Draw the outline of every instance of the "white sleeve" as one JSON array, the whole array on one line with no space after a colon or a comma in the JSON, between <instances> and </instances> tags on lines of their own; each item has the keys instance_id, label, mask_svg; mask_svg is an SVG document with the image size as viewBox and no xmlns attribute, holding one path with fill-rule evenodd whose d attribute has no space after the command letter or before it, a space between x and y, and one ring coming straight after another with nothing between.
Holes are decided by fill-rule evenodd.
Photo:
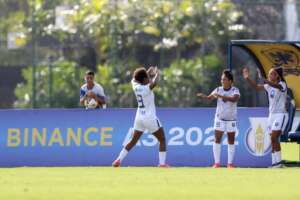
<instances>
[{"instance_id":1,"label":"white sleeve","mask_svg":"<svg viewBox=\"0 0 300 200\"><path fill-rule=\"evenodd\" d=\"M135 80L133 79L132 78L131 82L133 89L136 84Z\"/></svg>"},{"instance_id":2,"label":"white sleeve","mask_svg":"<svg viewBox=\"0 0 300 200\"><path fill-rule=\"evenodd\" d=\"M270 88L271 87L267 84L264 84L263 86L266 91L268 92Z\"/></svg>"},{"instance_id":3,"label":"white sleeve","mask_svg":"<svg viewBox=\"0 0 300 200\"><path fill-rule=\"evenodd\" d=\"M82 86L80 89L80 99L84 97L85 96L87 92L86 91Z\"/></svg>"},{"instance_id":4,"label":"white sleeve","mask_svg":"<svg viewBox=\"0 0 300 200\"><path fill-rule=\"evenodd\" d=\"M233 95L237 95L240 96L240 93L238 88L234 88Z\"/></svg>"},{"instance_id":5,"label":"white sleeve","mask_svg":"<svg viewBox=\"0 0 300 200\"><path fill-rule=\"evenodd\" d=\"M97 96L105 97L105 95L103 87L99 85L99 87L97 87Z\"/></svg>"},{"instance_id":6,"label":"white sleeve","mask_svg":"<svg viewBox=\"0 0 300 200\"><path fill-rule=\"evenodd\" d=\"M216 88L212 91L210 95L214 95L214 96L218 94L219 88L218 87Z\"/></svg>"},{"instance_id":7,"label":"white sleeve","mask_svg":"<svg viewBox=\"0 0 300 200\"><path fill-rule=\"evenodd\" d=\"M134 81L132 81L132 87L135 92L138 92L138 94L147 96L151 91L150 86L150 84L144 85L142 85Z\"/></svg>"}]
</instances>

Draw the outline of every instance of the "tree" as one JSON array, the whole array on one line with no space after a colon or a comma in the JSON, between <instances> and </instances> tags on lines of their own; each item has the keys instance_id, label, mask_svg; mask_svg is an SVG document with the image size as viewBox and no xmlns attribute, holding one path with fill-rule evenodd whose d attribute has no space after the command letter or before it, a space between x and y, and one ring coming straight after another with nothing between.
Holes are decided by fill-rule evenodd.
<instances>
[{"instance_id":1,"label":"tree","mask_svg":"<svg viewBox=\"0 0 300 200\"><path fill-rule=\"evenodd\" d=\"M214 81L206 80L210 77L216 78L216 72L221 69L220 60L224 60L227 40L242 30L229 28L237 24L238 19L241 14L229 0L220 1L216 0L183 0L175 1L171 0L151 1L146 0L142 2L130 0L126 1L90 0L92 1L80 0L51 1L45 0L27 0L27 9L32 15L26 17L20 22L27 32L27 48L34 47L35 43L38 50L36 64L38 64L36 77L38 77L37 86L41 90L37 96L38 107L49 106L47 91L49 81L46 81L48 67L43 64L51 55L55 60L65 60L66 65L73 66L76 62L83 69L87 67L95 69L109 97L109 105L115 107L132 107L136 103L131 89L130 81L133 70L139 66L159 65L164 74L163 85L158 94L158 104L164 106L193 106L198 104L194 94L201 85L203 89L211 88L215 85ZM31 86L30 68L23 71L27 83L18 86L16 92L18 99L16 106L21 107L28 107L31 98L29 90ZM70 96L53 104L56 107L73 107L77 106L76 96L73 92L77 80L71 80L65 87L71 89ZM57 6L65 5L69 15L65 18L68 25L58 28L54 22L58 14L54 12ZM70 73L69 78L73 77L73 72L65 65L65 73ZM173 91L177 92L174 100L169 97ZM53 79L53 83L60 82L58 77ZM56 64L63 65L61 61ZM57 89L61 87L52 87Z\"/></svg>"},{"instance_id":2,"label":"tree","mask_svg":"<svg viewBox=\"0 0 300 200\"><path fill-rule=\"evenodd\" d=\"M168 68L163 69L162 80L158 88L157 101L158 105L165 107L190 107L204 105L212 105L208 102L202 101L200 102L198 97L196 97L196 92L202 92L207 94L211 92L219 83L220 76L222 69L219 59L213 55L209 55L204 58L206 65L203 65L203 61L199 58L191 60L182 59L177 62L172 63Z\"/></svg>"},{"instance_id":3,"label":"tree","mask_svg":"<svg viewBox=\"0 0 300 200\"><path fill-rule=\"evenodd\" d=\"M79 69L78 65L75 63L64 61L58 61L50 65L38 65L36 69L37 91L37 108L53 107L62 108L67 108L78 107L79 103L80 85L83 81L84 74L87 69L81 68ZM30 108L32 104L32 72L32 68L26 68L22 70L23 77L27 82L18 84L15 90L15 94L18 100L15 103L15 107L20 108ZM52 83L50 83L50 66L52 73ZM52 89L52 96L51 94Z\"/></svg>"}]
</instances>

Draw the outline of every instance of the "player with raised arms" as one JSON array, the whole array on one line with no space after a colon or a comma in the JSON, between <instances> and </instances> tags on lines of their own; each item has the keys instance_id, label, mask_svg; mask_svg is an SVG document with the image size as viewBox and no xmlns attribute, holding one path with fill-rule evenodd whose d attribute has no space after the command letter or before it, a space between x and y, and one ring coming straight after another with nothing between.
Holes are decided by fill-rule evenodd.
<instances>
[{"instance_id":1,"label":"player with raised arms","mask_svg":"<svg viewBox=\"0 0 300 200\"><path fill-rule=\"evenodd\" d=\"M210 100L217 99L217 105L214 122L215 136L215 140L213 144L213 148L214 162L213 168L217 168L221 167L220 163L221 151L221 143L222 137L225 132L227 133L228 145L228 158L227 167L232 168L234 167L233 163L235 150L235 145L234 145L236 129L237 115L237 103L240 97L239 89L233 86L233 77L232 73L228 70L224 70L221 77L221 82L222 86L217 87L211 94L207 96L201 93L198 93L197 96L204 99Z\"/></svg>"},{"instance_id":2,"label":"player with raised arms","mask_svg":"<svg viewBox=\"0 0 300 200\"><path fill-rule=\"evenodd\" d=\"M269 112L267 130L270 134L272 147L272 167L277 168L282 167L281 150L280 141L280 135L284 130L288 121L288 116L286 106L287 90L287 86L283 76L283 71L281 67L278 67L270 69L268 75L268 79L264 80L264 84L258 84L249 77L249 69L244 67L243 72L243 76L246 81L254 88L258 91L263 91L263 90L267 91L268 95L269 105Z\"/></svg>"},{"instance_id":3,"label":"player with raised arms","mask_svg":"<svg viewBox=\"0 0 300 200\"><path fill-rule=\"evenodd\" d=\"M166 143L165 138L164 131L159 120L156 115L155 100L154 96L153 89L156 86L160 76L159 70L155 67L151 67L147 70L143 67L137 68L134 72L132 81L131 81L134 92L137 100L138 106L135 118L134 125L134 129L133 136L129 142L121 151L119 155L116 160L112 164L112 166L117 167L121 166L123 160L131 149L135 146L142 134L147 131L155 136L159 142L159 167L169 167L166 163Z\"/></svg>"}]
</instances>

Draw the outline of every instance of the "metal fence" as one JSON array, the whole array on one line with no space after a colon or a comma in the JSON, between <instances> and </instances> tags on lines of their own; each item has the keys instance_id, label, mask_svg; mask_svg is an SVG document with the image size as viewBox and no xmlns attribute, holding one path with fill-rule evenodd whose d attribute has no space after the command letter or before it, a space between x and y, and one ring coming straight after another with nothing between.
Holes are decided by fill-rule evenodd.
<instances>
[{"instance_id":1,"label":"metal fence","mask_svg":"<svg viewBox=\"0 0 300 200\"><path fill-rule=\"evenodd\" d=\"M59 20L63 20L63 16L57 15L59 9L65 9L66 17L70 11L67 8L75 6L80 3L91 3L91 1L82 1L78 0L70 1L57 1L45 0L42 5L45 11L44 16L39 16L37 11L36 1L15 1L3 0L0 2L1 10L5 9L0 15L0 97L0 108L12 108L16 99L14 91L17 84L24 82L21 70L25 68L32 67L32 107L36 107L36 92L39 88L36 82L37 74L35 66L39 65L50 66L53 62L63 58L70 61L77 63L78 66L83 66L95 70L97 65L108 61L113 64L118 63L125 59L129 59L127 55L123 56L122 52L118 52L118 42L112 43L105 56L102 56L97 48L95 42L99 42L95 37L88 40L81 39L85 35L73 34L70 36L62 36L60 40L54 39L48 35L44 35L39 31L43 30L47 32L52 30L49 24L59 24ZM262 39L283 40L287 39L288 34L298 40L300 36L296 34L300 24L297 24L300 18L297 14L300 9L300 2L289 0L232 0L231 2L235 5L236 9L242 13L238 20L238 24L242 25L245 31L238 32L234 35L230 35L225 39ZM195 54L191 51L185 54L181 54L176 51L169 51L167 56L163 50L153 52L149 51L147 45L142 48L138 46L128 49L136 60L144 60L145 63L154 63L164 65L170 64L170 58L174 57L191 59L211 53L218 54L221 62L226 63L226 46L228 41L222 41L221 48L206 40L209 33L205 32L205 26L209 26L208 18L202 19L203 40L197 54ZM29 34L27 39L21 33L9 28L19 19L23 19L26 18L25 22L27 30L23 30ZM257 98L250 99L245 97L240 103L241 106L261 106L266 105L266 101L257 101ZM111 41L118 41L125 35L119 34L115 34L117 31L115 25L111 23L110 30L105 30L111 34ZM119 3L123 5L133 1L125 0L116 0L108 2L117 10ZM138 35L134 40L139 40L152 41L151 37ZM297 23L292 26L288 23L295 20L286 18L292 11ZM185 0L178 0L176 1L166 1L178 6ZM248 96L257 96L253 91L243 91ZM15 19L9 14L19 12L18 18ZM139 4L148 3L148 0L138 1ZM74 30L80 29L83 27L74 25ZM53 91L53 87L49 86L49 92ZM211 2L199 0L200 3ZM164 26L162 26L160 31L164 32ZM52 84L50 77L48 84ZM219 40L223 40L222 35ZM74 91L79 89L74 87ZM40 21L42 17L44 21ZM51 107L50 103L47 107Z\"/></svg>"}]
</instances>

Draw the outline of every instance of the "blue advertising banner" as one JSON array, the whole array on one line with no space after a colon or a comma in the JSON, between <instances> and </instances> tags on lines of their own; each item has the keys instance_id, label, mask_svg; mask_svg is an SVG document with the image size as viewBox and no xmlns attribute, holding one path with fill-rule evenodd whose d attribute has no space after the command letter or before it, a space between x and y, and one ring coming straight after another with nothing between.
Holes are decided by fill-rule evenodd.
<instances>
[{"instance_id":1,"label":"blue advertising banner","mask_svg":"<svg viewBox=\"0 0 300 200\"><path fill-rule=\"evenodd\" d=\"M110 166L124 145L130 140L136 109L116 109L94 110L70 109L42 109L40 110L0 110L0 166L4 167L23 166ZM214 138L214 132L213 125L215 108L161 108L156 111L164 129L167 141L167 162L172 166L211 166L213 162L212 146ZM238 108L238 129L236 137L236 150L234 164L239 167L265 167L271 165L270 146L270 138L266 132L267 108ZM150 134L145 132L136 146L132 149L121 165L125 166L156 166L158 162L158 141ZM222 146L221 164L225 165L227 161L227 138L224 134Z\"/></svg>"}]
</instances>

